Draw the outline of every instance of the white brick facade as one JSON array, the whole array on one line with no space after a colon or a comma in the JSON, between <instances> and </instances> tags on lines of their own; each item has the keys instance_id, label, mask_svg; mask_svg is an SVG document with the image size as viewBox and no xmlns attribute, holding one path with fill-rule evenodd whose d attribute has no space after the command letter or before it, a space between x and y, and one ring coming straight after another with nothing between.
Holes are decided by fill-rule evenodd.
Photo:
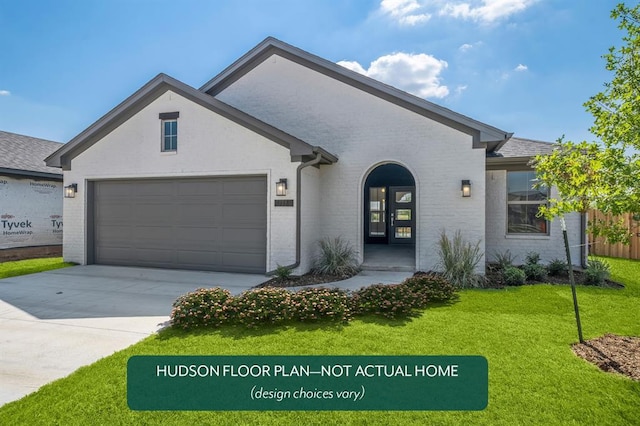
<instances>
[{"instance_id":1,"label":"white brick facade","mask_svg":"<svg viewBox=\"0 0 640 426\"><path fill-rule=\"evenodd\" d=\"M291 162L289 150L169 90L95 144L72 160L72 169L64 173L65 184L78 183L78 192L75 198L67 198L64 202L65 231L63 244L65 260L85 264L87 260L87 238L85 234L87 213L86 182L93 180L133 178L216 176L235 175L266 175L269 207L267 211L267 269L274 269L278 264L285 265L293 263L295 259L295 214L295 208L285 207L274 207L275 183L281 178L287 178L289 185L287 198L295 201L296 187L296 163ZM177 153L161 153L161 124L158 113L179 111L178 128L179 136Z\"/></svg>"},{"instance_id":2,"label":"white brick facade","mask_svg":"<svg viewBox=\"0 0 640 426\"><path fill-rule=\"evenodd\" d=\"M485 150L473 148L471 136L281 57L273 55L217 96L221 100L279 128L313 145L318 145L338 156L339 160L336 164L320 167L320 194L319 231L317 238L341 236L352 243L358 250L362 261L363 243L363 204L364 182L369 172L379 165L389 163L401 164L412 173L416 183L417 213L416 268L424 270L434 269L436 262L436 244L442 230L453 232L459 228L470 241L480 241L484 251L484 220ZM462 199L460 189L461 179L471 179L473 197Z\"/></svg>"},{"instance_id":3,"label":"white brick facade","mask_svg":"<svg viewBox=\"0 0 640 426\"><path fill-rule=\"evenodd\" d=\"M542 263L547 263L554 259L566 259L564 242L559 218L550 223L549 235L534 236L530 235L519 235L507 234L507 171L503 170L486 172L487 201L486 232L487 238L487 259L490 261L495 259L495 253L503 253L508 250L516 256L515 263L520 264L524 263L527 252L536 252L540 254ZM565 217L571 249L572 264L581 266L580 249L581 238L580 233L580 214L574 213ZM557 196L553 191L551 197Z\"/></svg>"}]
</instances>

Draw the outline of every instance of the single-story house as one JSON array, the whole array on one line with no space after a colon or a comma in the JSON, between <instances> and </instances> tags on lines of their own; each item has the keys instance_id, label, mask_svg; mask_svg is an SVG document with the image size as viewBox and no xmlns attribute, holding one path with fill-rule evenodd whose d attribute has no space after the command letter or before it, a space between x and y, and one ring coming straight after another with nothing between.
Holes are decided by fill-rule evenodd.
<instances>
[{"instance_id":1,"label":"single-story house","mask_svg":"<svg viewBox=\"0 0 640 426\"><path fill-rule=\"evenodd\" d=\"M467 241L479 243L488 260L498 252L509 250L523 261L527 251L538 251L545 261L565 255L559 225L535 217L536 210L549 194L530 187L535 174L527 164L533 154L550 151L551 144L512 137L511 133L470 118L357 73L274 38L266 39L200 88L195 88L161 73L45 160L49 166L63 168L65 187L73 188L76 196L64 199L64 257L68 262L266 273L283 264L300 274L311 270L320 239L339 236L354 246L361 262L368 264L368 249L400 249L410 255L410 269L429 270L436 267L439 234L459 230ZM581 241L584 230L579 214L566 218L573 242ZM579 263L581 252L577 246L572 257Z\"/></svg>"},{"instance_id":2,"label":"single-story house","mask_svg":"<svg viewBox=\"0 0 640 426\"><path fill-rule=\"evenodd\" d=\"M43 160L60 148L61 143L8 132L0 131L0 261L33 256L61 255L63 224L62 216L63 210L62 172L59 168L47 166Z\"/></svg>"}]
</instances>

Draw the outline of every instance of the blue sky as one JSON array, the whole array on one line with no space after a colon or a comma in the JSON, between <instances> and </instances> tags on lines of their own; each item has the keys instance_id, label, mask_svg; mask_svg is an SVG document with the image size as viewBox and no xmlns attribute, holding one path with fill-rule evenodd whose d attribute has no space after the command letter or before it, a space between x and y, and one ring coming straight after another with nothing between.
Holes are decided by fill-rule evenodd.
<instances>
[{"instance_id":1,"label":"blue sky","mask_svg":"<svg viewBox=\"0 0 640 426\"><path fill-rule=\"evenodd\" d=\"M620 45L623 34L609 15L618 0L381 0L340 1L326 0L212 0L208 1L122 0L61 0L56 1L0 0L0 130L67 142L161 71L198 88L269 35L312 53L341 64L480 121L527 138L553 141L564 134L570 140L593 139L588 131L593 119L581 105L611 79L601 58L610 46Z\"/></svg>"}]
</instances>

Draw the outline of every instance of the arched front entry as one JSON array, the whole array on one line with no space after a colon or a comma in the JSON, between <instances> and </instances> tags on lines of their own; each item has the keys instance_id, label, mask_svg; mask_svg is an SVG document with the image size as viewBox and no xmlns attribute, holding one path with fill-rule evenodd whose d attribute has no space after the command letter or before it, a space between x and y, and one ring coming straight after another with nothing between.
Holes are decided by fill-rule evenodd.
<instances>
[{"instance_id":1,"label":"arched front entry","mask_svg":"<svg viewBox=\"0 0 640 426\"><path fill-rule=\"evenodd\" d=\"M364 260L365 266L374 264L387 267L404 266L415 266L416 218L416 206L415 179L409 170L398 164L383 164L374 168L365 179L363 196L364 202L363 234L364 238Z\"/></svg>"}]
</instances>

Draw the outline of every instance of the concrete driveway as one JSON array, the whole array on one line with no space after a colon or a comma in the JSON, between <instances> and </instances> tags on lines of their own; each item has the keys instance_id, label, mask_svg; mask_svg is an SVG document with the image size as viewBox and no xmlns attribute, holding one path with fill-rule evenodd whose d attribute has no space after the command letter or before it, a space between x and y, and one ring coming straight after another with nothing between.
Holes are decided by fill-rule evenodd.
<instances>
[{"instance_id":1,"label":"concrete driveway","mask_svg":"<svg viewBox=\"0 0 640 426\"><path fill-rule=\"evenodd\" d=\"M224 287L237 294L266 280L263 275L183 271L92 265L69 268L0 280L0 406L35 391L44 384L66 376L81 366L87 365L137 342L162 328L168 321L172 303L180 295L201 287Z\"/></svg>"}]
</instances>

